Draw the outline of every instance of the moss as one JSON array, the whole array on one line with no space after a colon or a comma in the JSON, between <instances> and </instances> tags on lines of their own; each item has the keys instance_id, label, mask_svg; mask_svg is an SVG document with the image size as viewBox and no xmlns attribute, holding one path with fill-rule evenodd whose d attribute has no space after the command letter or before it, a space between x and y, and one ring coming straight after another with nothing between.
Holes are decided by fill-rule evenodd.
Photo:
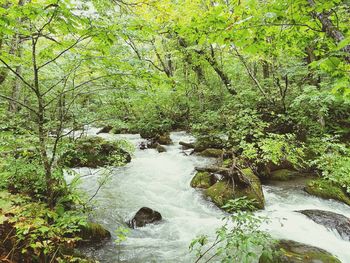
<instances>
[{"instance_id":1,"label":"moss","mask_svg":"<svg viewBox=\"0 0 350 263\"><path fill-rule=\"evenodd\" d=\"M231 185L228 182L224 181L219 181L207 189L205 191L205 195L211 199L218 207L222 207L228 200L236 198L235 197L234 192Z\"/></svg>"},{"instance_id":2,"label":"moss","mask_svg":"<svg viewBox=\"0 0 350 263\"><path fill-rule=\"evenodd\" d=\"M222 166L226 168L230 168L232 166L233 160L231 159L225 159L222 164Z\"/></svg>"},{"instance_id":3,"label":"moss","mask_svg":"<svg viewBox=\"0 0 350 263\"><path fill-rule=\"evenodd\" d=\"M350 197L342 187L334 183L324 179L318 179L316 180L310 181L305 188L305 191L310 194L313 195L326 199L332 199L348 204L346 205L350 205Z\"/></svg>"},{"instance_id":4,"label":"moss","mask_svg":"<svg viewBox=\"0 0 350 263\"><path fill-rule=\"evenodd\" d=\"M242 170L244 177L250 181L251 186L246 186L236 185L234 191L232 185L232 184L227 181L221 181L217 182L209 188L204 191L205 195L211 199L219 208L226 204L229 200L245 196L249 199L256 201L255 207L259 209L264 209L264 197L260 181L259 179L253 172L250 168Z\"/></svg>"},{"instance_id":5,"label":"moss","mask_svg":"<svg viewBox=\"0 0 350 263\"><path fill-rule=\"evenodd\" d=\"M328 252L322 249L297 242L289 240L282 240L278 242L275 249L277 253L270 259L264 256L260 257L259 263L312 263L316 262L321 263L340 263L342 262Z\"/></svg>"},{"instance_id":6,"label":"moss","mask_svg":"<svg viewBox=\"0 0 350 263\"><path fill-rule=\"evenodd\" d=\"M269 177L269 179L279 181L286 181L295 178L297 174L298 173L292 170L286 169L280 169L272 172L271 173Z\"/></svg>"},{"instance_id":7,"label":"moss","mask_svg":"<svg viewBox=\"0 0 350 263\"><path fill-rule=\"evenodd\" d=\"M109 142L99 137L85 137L76 141L75 145L63 155L61 162L69 167L88 167L95 168L100 166L111 165L119 165L131 161L131 155L119 147L118 142Z\"/></svg>"},{"instance_id":8,"label":"moss","mask_svg":"<svg viewBox=\"0 0 350 263\"><path fill-rule=\"evenodd\" d=\"M111 237L111 235L109 231L103 228L100 224L89 222L87 225L82 227L81 230L78 235L80 237L83 239L83 242L100 242L106 239L110 239Z\"/></svg>"},{"instance_id":9,"label":"moss","mask_svg":"<svg viewBox=\"0 0 350 263\"><path fill-rule=\"evenodd\" d=\"M222 156L223 152L224 151L220 149L208 148L209 149L205 149L205 150L200 152L199 154L200 156L209 157L213 157L217 158Z\"/></svg>"},{"instance_id":10,"label":"moss","mask_svg":"<svg viewBox=\"0 0 350 263\"><path fill-rule=\"evenodd\" d=\"M251 187L246 187L237 192L238 197L246 196L250 199L255 199L256 203L256 208L261 209L263 209L265 204L264 195L262 189L261 183L259 179L250 168L246 168L242 170L243 174L243 176L247 178L251 183Z\"/></svg>"},{"instance_id":11,"label":"moss","mask_svg":"<svg viewBox=\"0 0 350 263\"><path fill-rule=\"evenodd\" d=\"M191 187L198 188L202 188L206 189L210 187L212 185L211 180L211 176L209 172L197 172L195 176L192 178L191 183L190 182Z\"/></svg>"}]
</instances>

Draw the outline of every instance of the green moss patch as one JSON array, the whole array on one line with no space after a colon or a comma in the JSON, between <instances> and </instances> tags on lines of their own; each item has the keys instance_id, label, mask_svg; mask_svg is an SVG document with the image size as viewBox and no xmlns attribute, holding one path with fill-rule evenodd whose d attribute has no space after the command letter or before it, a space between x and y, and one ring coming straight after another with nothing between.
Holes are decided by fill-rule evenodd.
<instances>
[{"instance_id":1,"label":"green moss patch","mask_svg":"<svg viewBox=\"0 0 350 263\"><path fill-rule=\"evenodd\" d=\"M100 224L90 222L85 226L81 227L81 231L79 232L78 236L82 238L83 241L88 242L100 242L104 240L112 238L111 237L111 235L109 231L103 228Z\"/></svg>"},{"instance_id":2,"label":"green moss patch","mask_svg":"<svg viewBox=\"0 0 350 263\"><path fill-rule=\"evenodd\" d=\"M212 175L208 172L197 172L195 176L192 178L191 183L190 182L191 187L198 188L202 188L206 189L210 187L212 184L212 178L211 180Z\"/></svg>"},{"instance_id":3,"label":"green moss patch","mask_svg":"<svg viewBox=\"0 0 350 263\"><path fill-rule=\"evenodd\" d=\"M259 263L305 263L341 263L341 261L328 252L322 249L297 242L289 240L280 240L276 246L276 252L272 258L268 258L265 256L260 257Z\"/></svg>"},{"instance_id":4,"label":"green moss patch","mask_svg":"<svg viewBox=\"0 0 350 263\"><path fill-rule=\"evenodd\" d=\"M260 209L264 209L264 196L262 190L261 184L259 179L253 172L250 168L242 170L244 178L249 181L251 186L246 186L236 185L234 190L232 184L227 181L221 181L217 182L209 188L204 191L205 195L211 199L218 207L224 206L229 200L241 197L246 197L251 200L255 200L255 204L256 208Z\"/></svg>"},{"instance_id":5,"label":"green moss patch","mask_svg":"<svg viewBox=\"0 0 350 263\"><path fill-rule=\"evenodd\" d=\"M316 180L310 181L305 188L305 191L310 194L313 195L326 199L333 199L344 203L348 205L350 205L350 197L342 187L328 180L322 179L318 179Z\"/></svg>"}]
</instances>

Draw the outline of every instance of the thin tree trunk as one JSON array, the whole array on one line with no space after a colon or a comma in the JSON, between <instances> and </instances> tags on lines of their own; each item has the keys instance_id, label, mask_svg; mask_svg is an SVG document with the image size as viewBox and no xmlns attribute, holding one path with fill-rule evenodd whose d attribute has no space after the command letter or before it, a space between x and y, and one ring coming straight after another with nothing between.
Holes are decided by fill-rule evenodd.
<instances>
[{"instance_id":1,"label":"thin tree trunk","mask_svg":"<svg viewBox=\"0 0 350 263\"><path fill-rule=\"evenodd\" d=\"M15 101L19 101L21 86L22 82L21 81L18 77L16 77L13 84L12 89L11 97L12 99L9 103L9 111L15 114L18 110L19 104ZM11 48L10 53L15 55L20 58L22 55L22 47L21 38L19 33L16 33L13 39ZM15 67L16 75L18 76L22 75L22 67L23 66L19 65ZM24 5L24 0L19 0L18 4L20 7ZM21 24L22 23L22 19L18 19L17 23Z\"/></svg>"},{"instance_id":2,"label":"thin tree trunk","mask_svg":"<svg viewBox=\"0 0 350 263\"><path fill-rule=\"evenodd\" d=\"M266 79L270 77L269 63L265 60L264 61L263 59L262 64L263 78Z\"/></svg>"},{"instance_id":3,"label":"thin tree trunk","mask_svg":"<svg viewBox=\"0 0 350 263\"><path fill-rule=\"evenodd\" d=\"M37 120L38 130L39 148L45 174L46 189L47 193L48 200L47 200L49 207L53 207L54 203L53 196L53 190L52 169L52 165L49 160L47 150L47 132L45 126L45 111L43 94L41 94L39 83L39 71L36 59L36 50L37 38L32 37L32 53L33 75L33 87L37 98L38 110L38 115Z\"/></svg>"}]
</instances>

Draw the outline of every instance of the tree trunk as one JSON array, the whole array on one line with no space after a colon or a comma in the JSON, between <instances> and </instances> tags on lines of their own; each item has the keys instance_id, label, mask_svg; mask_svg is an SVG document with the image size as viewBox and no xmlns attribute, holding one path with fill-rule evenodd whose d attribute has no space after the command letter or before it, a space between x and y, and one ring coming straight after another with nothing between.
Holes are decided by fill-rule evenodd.
<instances>
[{"instance_id":1,"label":"tree trunk","mask_svg":"<svg viewBox=\"0 0 350 263\"><path fill-rule=\"evenodd\" d=\"M32 37L32 53L33 75L33 89L35 93L37 99L38 109L37 123L38 127L38 131L39 147L41 159L45 173L45 177L47 197L47 202L50 208L53 208L54 204L53 196L54 196L53 188L52 171L52 164L50 163L47 151L47 132L45 126L45 114L44 99L43 94L41 94L39 83L39 70L37 65L36 56L36 50L37 38Z\"/></svg>"},{"instance_id":2,"label":"tree trunk","mask_svg":"<svg viewBox=\"0 0 350 263\"><path fill-rule=\"evenodd\" d=\"M269 64L267 61L263 60L262 63L263 78L266 79L270 77Z\"/></svg>"},{"instance_id":3,"label":"tree trunk","mask_svg":"<svg viewBox=\"0 0 350 263\"><path fill-rule=\"evenodd\" d=\"M327 12L317 13L316 11L312 11L311 14L313 17L319 20L322 26L322 30L337 43L338 43L344 39L346 39L341 31L339 31L337 27L333 25L332 21L329 18L329 14L325 13ZM350 62L350 44L341 49L345 54L345 59L349 64ZM316 5L314 0L308 0L308 2L311 7L315 7L315 5Z\"/></svg>"}]
</instances>

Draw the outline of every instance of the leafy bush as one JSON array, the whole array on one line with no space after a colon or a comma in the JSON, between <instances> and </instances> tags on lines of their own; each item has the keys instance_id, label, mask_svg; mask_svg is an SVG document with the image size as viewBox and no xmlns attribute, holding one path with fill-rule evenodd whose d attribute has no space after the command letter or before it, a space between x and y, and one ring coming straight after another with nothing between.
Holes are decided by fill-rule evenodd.
<instances>
[{"instance_id":1,"label":"leafy bush","mask_svg":"<svg viewBox=\"0 0 350 263\"><path fill-rule=\"evenodd\" d=\"M248 159L254 163L258 162L263 163L267 163L271 162L277 165L282 163L283 161L287 161L296 167L303 165L304 154L304 150L305 146L300 142L296 140L294 135L290 134L285 134L283 135L270 133L265 136L255 143L251 143L241 142L240 147L243 149L242 156Z\"/></svg>"},{"instance_id":2,"label":"leafy bush","mask_svg":"<svg viewBox=\"0 0 350 263\"><path fill-rule=\"evenodd\" d=\"M76 210L65 210L62 206L58 206L53 210L47 207L46 203L36 202L32 202L29 198L22 195L13 195L6 192L0 192L0 226L4 230L0 232L0 237L3 241L0 246L0 251L7 251L9 257L15 258L27 258L35 261L46 262L46 260L51 260L61 258L61 260L66 258L64 251L68 249L72 249L80 239L77 234L83 226L87 226L87 218L83 215L82 211ZM71 259L71 255L66 256ZM69 262L67 259L63 262Z\"/></svg>"},{"instance_id":3,"label":"leafy bush","mask_svg":"<svg viewBox=\"0 0 350 263\"><path fill-rule=\"evenodd\" d=\"M316 140L310 145L310 149L314 152L315 157L310 161L310 165L316 166L319 170L324 178L343 187L350 195L350 150L346 144L338 143L334 138L326 137L322 140Z\"/></svg>"},{"instance_id":4,"label":"leafy bush","mask_svg":"<svg viewBox=\"0 0 350 263\"><path fill-rule=\"evenodd\" d=\"M261 254L271 257L273 253L273 248L274 242L268 233L260 230L260 226L266 219L262 217L255 215L250 211L242 210L242 208L246 209L249 205L254 211L254 202L243 197L235 200L232 200L225 205L225 209L237 212L223 218L224 224L216 230L216 237L214 241L211 241L209 237L205 235L200 236L193 240L190 245L190 251L196 254L197 260L194 262L208 262L213 260L223 262L236 262L249 263L259 259Z\"/></svg>"}]
</instances>

